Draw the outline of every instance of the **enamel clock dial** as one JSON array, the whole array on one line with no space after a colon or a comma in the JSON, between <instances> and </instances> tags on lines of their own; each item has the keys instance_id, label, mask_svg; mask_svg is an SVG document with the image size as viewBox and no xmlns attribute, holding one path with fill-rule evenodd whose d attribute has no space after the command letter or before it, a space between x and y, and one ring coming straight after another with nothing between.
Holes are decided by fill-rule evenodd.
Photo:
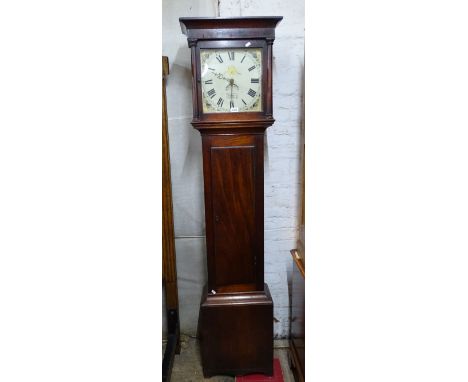
<instances>
[{"instance_id":1,"label":"enamel clock dial","mask_svg":"<svg viewBox=\"0 0 468 382\"><path fill-rule=\"evenodd\" d=\"M258 48L231 48L227 49L200 49L200 60L203 109L203 113L262 112L262 49Z\"/></svg>"}]
</instances>

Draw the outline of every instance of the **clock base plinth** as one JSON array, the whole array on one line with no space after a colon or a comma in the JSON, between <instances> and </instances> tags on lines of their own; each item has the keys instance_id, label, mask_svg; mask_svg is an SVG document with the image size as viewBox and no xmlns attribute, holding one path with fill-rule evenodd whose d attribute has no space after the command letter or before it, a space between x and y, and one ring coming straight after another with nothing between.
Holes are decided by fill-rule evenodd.
<instances>
[{"instance_id":1,"label":"clock base plinth","mask_svg":"<svg viewBox=\"0 0 468 382\"><path fill-rule=\"evenodd\" d=\"M201 300L198 333L200 344L203 372L205 378L217 375L230 375L234 376L255 373L259 373L269 375L273 375L273 302L266 283L263 291L218 294L214 295L208 294L205 286Z\"/></svg>"}]
</instances>

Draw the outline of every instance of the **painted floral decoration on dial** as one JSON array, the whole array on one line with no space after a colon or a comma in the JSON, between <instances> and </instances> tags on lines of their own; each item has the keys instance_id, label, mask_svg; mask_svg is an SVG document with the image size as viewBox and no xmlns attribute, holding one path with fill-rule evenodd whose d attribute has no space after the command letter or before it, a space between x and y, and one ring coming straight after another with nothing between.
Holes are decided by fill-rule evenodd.
<instances>
[{"instance_id":1,"label":"painted floral decoration on dial","mask_svg":"<svg viewBox=\"0 0 468 382\"><path fill-rule=\"evenodd\" d=\"M262 111L262 53L260 48L247 48L234 49L200 49L201 65L201 75L203 106L204 113L211 113L222 112L226 113L233 112L255 112Z\"/></svg>"}]
</instances>

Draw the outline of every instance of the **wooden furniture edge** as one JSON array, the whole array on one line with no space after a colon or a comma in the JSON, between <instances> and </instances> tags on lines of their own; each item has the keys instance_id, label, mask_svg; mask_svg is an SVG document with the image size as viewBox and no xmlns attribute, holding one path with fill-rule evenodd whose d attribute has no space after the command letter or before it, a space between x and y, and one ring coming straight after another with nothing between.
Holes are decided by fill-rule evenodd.
<instances>
[{"instance_id":1,"label":"wooden furniture edge","mask_svg":"<svg viewBox=\"0 0 468 382\"><path fill-rule=\"evenodd\" d=\"M305 278L305 267L302 259L299 255L297 249L294 249L290 251L290 252L294 261L298 267L302 276Z\"/></svg>"}]
</instances>

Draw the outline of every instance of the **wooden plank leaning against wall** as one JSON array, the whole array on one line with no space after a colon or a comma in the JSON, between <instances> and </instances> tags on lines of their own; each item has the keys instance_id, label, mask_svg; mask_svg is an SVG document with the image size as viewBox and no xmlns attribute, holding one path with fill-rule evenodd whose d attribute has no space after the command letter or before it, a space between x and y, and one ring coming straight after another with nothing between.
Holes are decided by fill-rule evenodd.
<instances>
[{"instance_id":1,"label":"wooden plank leaning against wall","mask_svg":"<svg viewBox=\"0 0 468 382\"><path fill-rule=\"evenodd\" d=\"M169 67L168 58L163 55L162 60L162 133L162 208L163 246L162 251L163 255L162 262L163 279L165 290L166 309L168 330L168 338L162 367L163 381L168 382L170 381L172 365L175 353L180 354L180 333L177 280L176 259L174 234L173 213L171 180L170 163L168 131L167 105L166 96L166 77L169 73Z\"/></svg>"}]
</instances>

